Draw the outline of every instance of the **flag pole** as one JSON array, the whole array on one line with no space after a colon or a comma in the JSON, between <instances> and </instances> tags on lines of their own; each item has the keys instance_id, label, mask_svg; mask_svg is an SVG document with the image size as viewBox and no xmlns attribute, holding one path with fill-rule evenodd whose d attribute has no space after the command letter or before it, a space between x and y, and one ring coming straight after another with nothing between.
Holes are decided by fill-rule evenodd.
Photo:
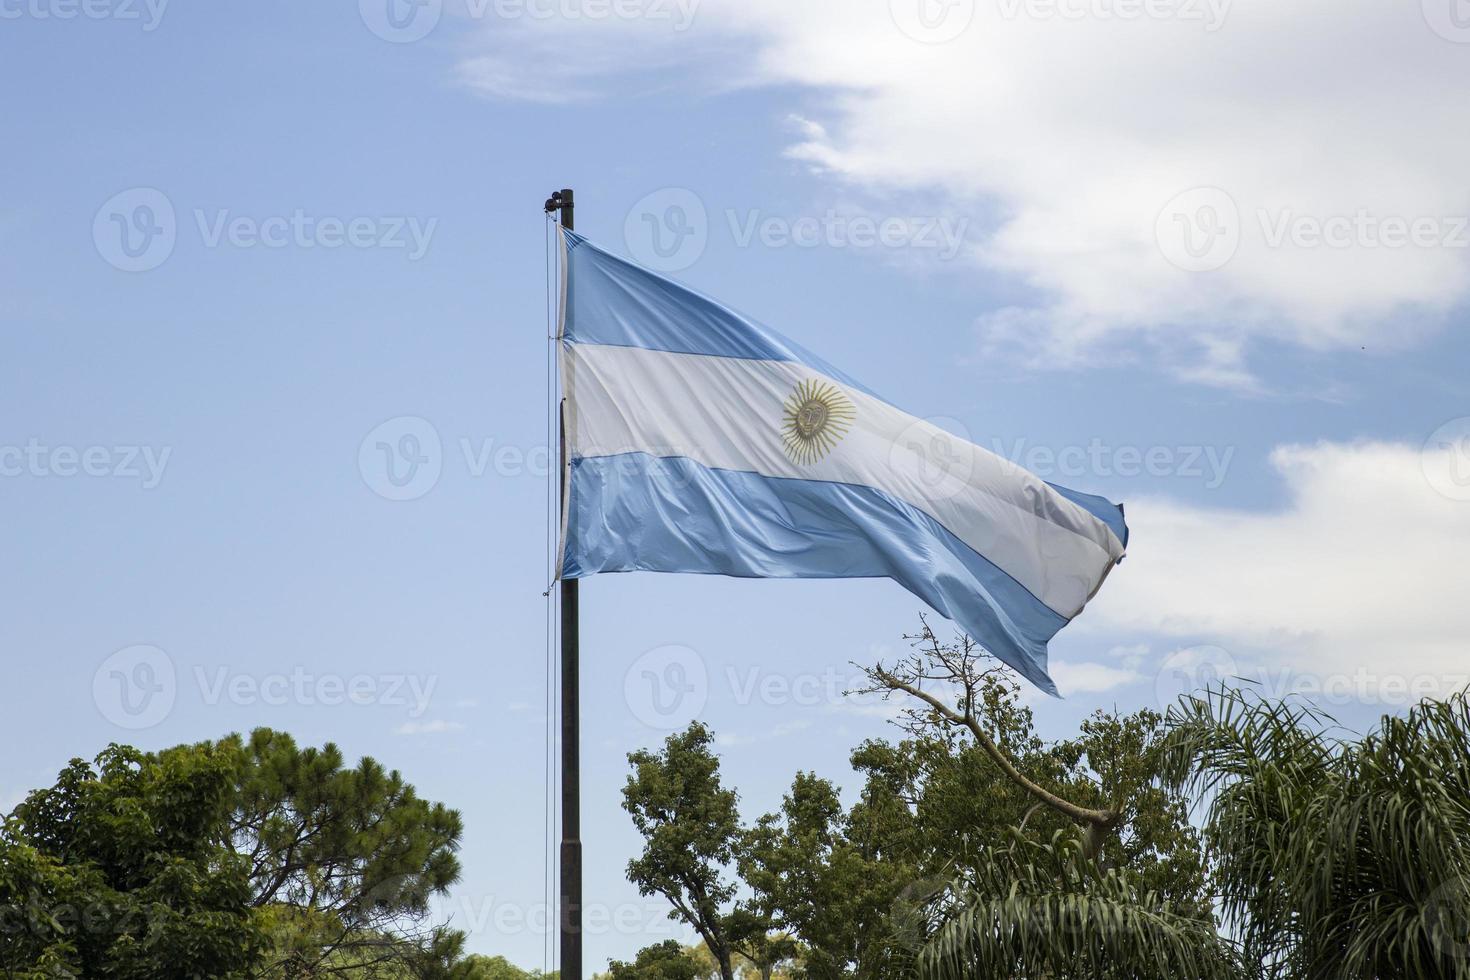
<instances>
[{"instance_id":1,"label":"flag pole","mask_svg":"<svg viewBox=\"0 0 1470 980\"><path fill-rule=\"evenodd\" d=\"M562 836L560 847L560 899L559 904L560 980L583 980L582 915L583 910L580 782L579 581L563 578L560 584L561 616L561 780ZM574 230L574 193L570 188L552 194L545 204L546 213L559 212L562 228ZM560 408L561 505L565 512L570 490L566 439L565 402L563 398Z\"/></svg>"}]
</instances>

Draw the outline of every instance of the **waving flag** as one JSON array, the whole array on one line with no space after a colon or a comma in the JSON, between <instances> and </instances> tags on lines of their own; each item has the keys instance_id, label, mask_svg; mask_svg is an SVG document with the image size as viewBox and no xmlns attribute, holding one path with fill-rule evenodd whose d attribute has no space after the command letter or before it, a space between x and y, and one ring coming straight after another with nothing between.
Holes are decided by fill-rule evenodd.
<instances>
[{"instance_id":1,"label":"waving flag","mask_svg":"<svg viewBox=\"0 0 1470 980\"><path fill-rule=\"evenodd\" d=\"M567 579L638 570L769 578L888 577L900 583L1042 689L1058 693L1047 671L1047 643L1089 600L1125 551L1128 533L1121 508L1103 499L1053 486L999 456L905 413L787 339L702 295L599 248L564 229L565 272L561 354L569 474L561 572Z\"/></svg>"}]
</instances>

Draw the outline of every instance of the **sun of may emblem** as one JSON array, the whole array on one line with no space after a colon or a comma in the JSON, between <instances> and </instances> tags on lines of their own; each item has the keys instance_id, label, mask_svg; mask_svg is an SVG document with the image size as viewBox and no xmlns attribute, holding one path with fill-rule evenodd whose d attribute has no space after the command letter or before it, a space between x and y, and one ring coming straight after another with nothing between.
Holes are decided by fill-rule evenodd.
<instances>
[{"instance_id":1,"label":"sun of may emblem","mask_svg":"<svg viewBox=\"0 0 1470 980\"><path fill-rule=\"evenodd\" d=\"M783 429L783 443L788 456L798 464L809 465L825 457L847 433L856 414L853 403L841 389L831 384L814 380L807 380L800 383L785 403Z\"/></svg>"}]
</instances>

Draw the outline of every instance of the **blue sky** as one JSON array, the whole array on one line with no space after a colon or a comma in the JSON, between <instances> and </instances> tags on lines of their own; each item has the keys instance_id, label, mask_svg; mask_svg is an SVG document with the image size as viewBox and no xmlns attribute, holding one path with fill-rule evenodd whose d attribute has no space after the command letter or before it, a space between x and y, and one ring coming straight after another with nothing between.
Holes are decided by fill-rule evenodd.
<instances>
[{"instance_id":1,"label":"blue sky","mask_svg":"<svg viewBox=\"0 0 1470 980\"><path fill-rule=\"evenodd\" d=\"M549 0L387 9L385 0L327 4L0 0L7 153L0 157L0 502L6 512L0 634L16 679L0 695L0 808L114 739L153 748L265 725L381 759L466 815L465 880L446 908L477 950L540 965L545 724L545 310L542 200L562 185L578 190L578 230L755 314L902 405L1057 480L1128 503L1134 548L1095 604L1053 644L1065 701L1035 703L1046 734L1060 737L1094 707L1155 705L1188 679L1230 668L1313 694L1350 721L1465 682L1464 547L1470 535L1470 406L1465 396L1470 151L1453 106L1470 57L1470 32L1437 5L1279 4L1161 0L1144 15L1122 2L931 5L632 0L616 8ZM798 768L853 786L847 752L887 730L882 707L841 697L856 662L894 654L922 610L888 582L755 582L668 576L609 576L583 585L587 866L594 964L670 935L661 903L638 897L621 872L638 843L618 803L626 756L696 714L720 734L727 774L752 818L774 805ZM430 475L395 490L375 446L416 435ZM642 677L689 677L678 711L662 716ZM660 257L651 230L684 249Z\"/></svg>"}]
</instances>

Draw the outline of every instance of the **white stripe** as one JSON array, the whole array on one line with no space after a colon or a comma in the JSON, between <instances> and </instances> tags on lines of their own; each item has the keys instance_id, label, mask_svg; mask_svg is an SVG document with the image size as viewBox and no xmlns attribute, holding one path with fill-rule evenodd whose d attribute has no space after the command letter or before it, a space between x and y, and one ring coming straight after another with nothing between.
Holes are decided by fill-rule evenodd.
<instances>
[{"instance_id":1,"label":"white stripe","mask_svg":"<svg viewBox=\"0 0 1470 980\"><path fill-rule=\"evenodd\" d=\"M661 352L646 349L569 344L564 369L570 398L567 426L572 455L580 458L634 453L686 457L709 467L757 473L764 476L853 484L876 488L923 511L1008 574L1049 607L1070 620L1082 609L1124 550L1108 526L1049 487L1041 479L1001 457L798 363ZM786 405L800 383L815 379L840 389L856 411L849 431L825 457L803 465L787 455L782 436Z\"/></svg>"}]
</instances>

